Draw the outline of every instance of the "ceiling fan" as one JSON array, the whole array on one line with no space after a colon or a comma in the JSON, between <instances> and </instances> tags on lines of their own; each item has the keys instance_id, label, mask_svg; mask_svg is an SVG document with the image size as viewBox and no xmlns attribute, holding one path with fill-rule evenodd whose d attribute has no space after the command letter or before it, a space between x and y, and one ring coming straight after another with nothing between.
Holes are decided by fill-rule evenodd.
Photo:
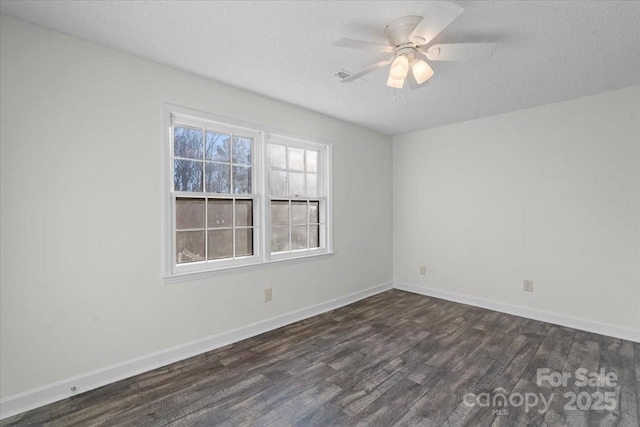
<instances>
[{"instance_id":1,"label":"ceiling fan","mask_svg":"<svg viewBox=\"0 0 640 427\"><path fill-rule=\"evenodd\" d=\"M403 87L406 80L411 88L417 88L427 84L429 79L434 75L434 71L423 58L432 61L465 61L480 60L491 56L495 43L468 43L436 44L429 46L430 42L455 19L462 14L464 8L450 2L439 2L432 6L424 17L413 15L401 17L391 22L383 32L390 43L387 45L345 38L332 42L334 46L360 49L379 52L390 53L390 58L376 63L341 80L345 83L353 81L391 63L387 86L399 89Z\"/></svg>"}]
</instances>

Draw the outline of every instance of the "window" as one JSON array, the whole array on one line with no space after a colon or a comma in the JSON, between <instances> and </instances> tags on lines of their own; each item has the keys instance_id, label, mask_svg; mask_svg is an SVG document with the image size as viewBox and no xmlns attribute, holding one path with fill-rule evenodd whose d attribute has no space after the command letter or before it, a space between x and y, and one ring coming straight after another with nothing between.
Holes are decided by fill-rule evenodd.
<instances>
[{"instance_id":1,"label":"window","mask_svg":"<svg viewBox=\"0 0 640 427\"><path fill-rule=\"evenodd\" d=\"M268 144L270 224L270 249L273 257L304 251L309 252L325 247L326 204L323 175L323 147L315 144L283 138L273 137Z\"/></svg>"},{"instance_id":2,"label":"window","mask_svg":"<svg viewBox=\"0 0 640 427\"><path fill-rule=\"evenodd\" d=\"M331 253L329 181L330 144L274 134L253 125L249 125L178 107L166 105L167 125L165 195L165 218L164 281L169 282L191 276L195 278L229 269L254 267L263 264Z\"/></svg>"},{"instance_id":3,"label":"window","mask_svg":"<svg viewBox=\"0 0 640 427\"><path fill-rule=\"evenodd\" d=\"M231 130L223 131L213 123L199 127L183 124L176 120L172 125L173 184L175 223L175 261L177 265L195 262L223 259L235 259L254 255L254 198L252 180L253 154L256 137L246 132Z\"/></svg>"}]
</instances>

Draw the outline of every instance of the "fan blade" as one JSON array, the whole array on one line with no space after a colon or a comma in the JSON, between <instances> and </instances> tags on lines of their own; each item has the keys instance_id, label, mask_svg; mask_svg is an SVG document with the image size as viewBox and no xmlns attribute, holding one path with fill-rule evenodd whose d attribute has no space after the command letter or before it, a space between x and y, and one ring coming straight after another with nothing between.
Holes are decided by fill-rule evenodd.
<instances>
[{"instance_id":1,"label":"fan blade","mask_svg":"<svg viewBox=\"0 0 640 427\"><path fill-rule=\"evenodd\" d=\"M389 53L393 51L393 47L391 46L376 43L346 38L342 38L333 42L331 45L339 47L345 47L349 48L369 50L381 52Z\"/></svg>"},{"instance_id":2,"label":"fan blade","mask_svg":"<svg viewBox=\"0 0 640 427\"><path fill-rule=\"evenodd\" d=\"M341 80L342 83L345 83L353 81L365 75L385 66L389 64L392 60L384 60L386 61L381 61L366 68Z\"/></svg>"},{"instance_id":3,"label":"fan blade","mask_svg":"<svg viewBox=\"0 0 640 427\"><path fill-rule=\"evenodd\" d=\"M439 3L430 8L427 14L418 24L409 37L409 40L416 45L425 45L432 41L435 37L464 11L464 8L452 3Z\"/></svg>"},{"instance_id":4,"label":"fan blade","mask_svg":"<svg viewBox=\"0 0 640 427\"><path fill-rule=\"evenodd\" d=\"M488 58L492 55L496 43L460 43L458 44L439 44L431 46L426 52L421 48L420 52L425 54L428 59L434 61L477 61Z\"/></svg>"}]
</instances>

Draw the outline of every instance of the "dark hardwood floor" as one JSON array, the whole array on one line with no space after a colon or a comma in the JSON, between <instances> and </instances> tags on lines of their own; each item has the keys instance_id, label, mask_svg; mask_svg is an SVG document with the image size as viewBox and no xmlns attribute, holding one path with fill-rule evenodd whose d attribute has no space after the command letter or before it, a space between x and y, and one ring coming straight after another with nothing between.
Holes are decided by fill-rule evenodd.
<instances>
[{"instance_id":1,"label":"dark hardwood floor","mask_svg":"<svg viewBox=\"0 0 640 427\"><path fill-rule=\"evenodd\" d=\"M390 290L360 302L125 380L4 420L1 426L28 425L234 426L239 425L274 426L300 425L427 426L494 426L605 425L638 426L640 401L640 344L397 290ZM571 375L565 384L537 383L537 368ZM598 382L582 385L582 377L602 369L601 374L615 374L617 380L593 377Z\"/></svg>"}]
</instances>

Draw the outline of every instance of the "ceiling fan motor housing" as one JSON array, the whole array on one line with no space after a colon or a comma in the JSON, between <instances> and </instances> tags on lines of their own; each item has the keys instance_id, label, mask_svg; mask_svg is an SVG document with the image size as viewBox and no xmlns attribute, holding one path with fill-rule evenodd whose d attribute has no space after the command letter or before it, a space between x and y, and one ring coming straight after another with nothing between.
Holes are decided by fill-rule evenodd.
<instances>
[{"instance_id":1,"label":"ceiling fan motor housing","mask_svg":"<svg viewBox=\"0 0 640 427\"><path fill-rule=\"evenodd\" d=\"M413 43L410 42L409 37L418 24L422 20L422 16L412 15L402 17L398 18L388 24L384 32L392 47L396 47L403 44Z\"/></svg>"},{"instance_id":2,"label":"ceiling fan motor housing","mask_svg":"<svg viewBox=\"0 0 640 427\"><path fill-rule=\"evenodd\" d=\"M416 48L410 46L408 47L402 47L396 51L396 56L406 56L409 61L413 60L416 56L417 51Z\"/></svg>"}]
</instances>

